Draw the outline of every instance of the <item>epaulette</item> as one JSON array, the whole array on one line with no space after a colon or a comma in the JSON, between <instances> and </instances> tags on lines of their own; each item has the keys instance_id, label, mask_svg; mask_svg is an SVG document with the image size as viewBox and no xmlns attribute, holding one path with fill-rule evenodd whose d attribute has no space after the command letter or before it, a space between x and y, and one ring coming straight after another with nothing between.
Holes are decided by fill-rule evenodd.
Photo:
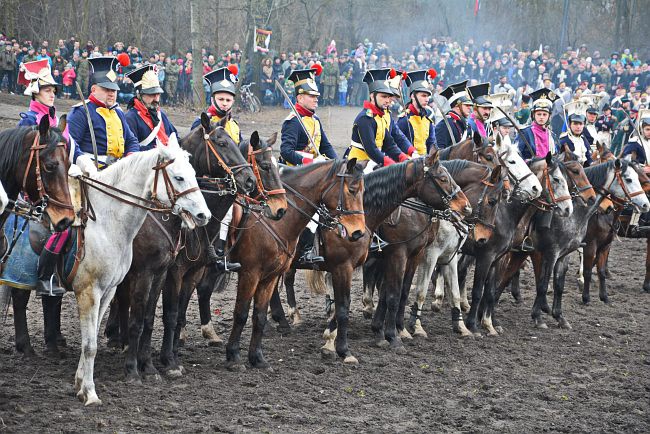
<instances>
[{"instance_id":1,"label":"epaulette","mask_svg":"<svg viewBox=\"0 0 650 434\"><path fill-rule=\"evenodd\" d=\"M20 112L19 115L22 119L25 119L29 117L27 114L28 113L22 112Z\"/></svg>"},{"instance_id":2,"label":"epaulette","mask_svg":"<svg viewBox=\"0 0 650 434\"><path fill-rule=\"evenodd\" d=\"M83 102L80 102L72 106L74 108L83 106ZM91 101L88 99L86 99L86 104L87 104Z\"/></svg>"},{"instance_id":3,"label":"epaulette","mask_svg":"<svg viewBox=\"0 0 650 434\"><path fill-rule=\"evenodd\" d=\"M374 116L372 110L368 109L366 111L366 115L369 117L373 118Z\"/></svg>"},{"instance_id":4,"label":"epaulette","mask_svg":"<svg viewBox=\"0 0 650 434\"><path fill-rule=\"evenodd\" d=\"M562 138L566 137L568 136L568 132L566 131L562 133L561 133L559 137Z\"/></svg>"},{"instance_id":5,"label":"epaulette","mask_svg":"<svg viewBox=\"0 0 650 434\"><path fill-rule=\"evenodd\" d=\"M294 112L290 112L288 116L284 119L284 121L288 121L292 119L296 116Z\"/></svg>"}]
</instances>

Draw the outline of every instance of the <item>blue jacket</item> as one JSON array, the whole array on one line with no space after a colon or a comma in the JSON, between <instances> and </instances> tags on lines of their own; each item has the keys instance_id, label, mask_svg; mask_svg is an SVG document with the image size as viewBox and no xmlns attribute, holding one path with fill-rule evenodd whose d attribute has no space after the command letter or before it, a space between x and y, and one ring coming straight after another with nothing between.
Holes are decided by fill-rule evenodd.
<instances>
[{"instance_id":1,"label":"blue jacket","mask_svg":"<svg viewBox=\"0 0 650 434\"><path fill-rule=\"evenodd\" d=\"M450 112L445 116L449 124L455 139L455 143L459 143L468 127L467 126L466 121L454 113ZM435 127L435 137L438 148L441 149L455 145L450 135L445 120L441 120Z\"/></svg>"},{"instance_id":2,"label":"blue jacket","mask_svg":"<svg viewBox=\"0 0 650 434\"><path fill-rule=\"evenodd\" d=\"M311 145L310 141L295 115L292 114L284 120L281 130L281 142L280 153L283 161L293 165L302 165L302 156L296 151L303 151ZM319 122L320 138L317 134L313 137L320 153L330 159L336 159L337 155L322 127L322 123L318 117L314 115L312 120L308 120L308 116L302 116L303 122L310 122L313 120Z\"/></svg>"},{"instance_id":3,"label":"blue jacket","mask_svg":"<svg viewBox=\"0 0 650 434\"><path fill-rule=\"evenodd\" d=\"M26 126L32 126L37 125L37 113L33 111L29 110L26 112L21 112L20 115L21 119L18 124L19 127Z\"/></svg>"},{"instance_id":4,"label":"blue jacket","mask_svg":"<svg viewBox=\"0 0 650 434\"><path fill-rule=\"evenodd\" d=\"M521 130L522 135L524 135L528 142L518 135L515 139L515 143L517 144L520 154L524 160L532 159L536 157L536 146L533 133L530 124L529 126ZM553 154L557 152L558 141L556 137L550 128L548 128L552 143L549 144L552 149L549 149ZM532 155L528 146L527 143L532 147L533 154Z\"/></svg>"},{"instance_id":5,"label":"blue jacket","mask_svg":"<svg viewBox=\"0 0 650 434\"><path fill-rule=\"evenodd\" d=\"M105 108L100 112L107 113L110 118L110 131L107 131L106 121L98 111L98 109L103 109L88 99L87 104L92 122L99 156L110 155L118 159L129 153L138 152L140 148L138 140L131 130L122 111L117 104L111 108ZM94 154L86 112L82 104L73 107L67 118L68 129L71 141L75 145L74 158L75 162L79 154ZM118 135L119 128L123 134ZM108 138L112 139L110 143Z\"/></svg>"},{"instance_id":6,"label":"blue jacket","mask_svg":"<svg viewBox=\"0 0 650 434\"><path fill-rule=\"evenodd\" d=\"M427 153L433 148L437 147L435 131L433 122L426 116L423 117L408 110L407 110L406 114L398 119L397 125L401 131L417 150L420 155L423 155L421 151L426 151ZM422 131L419 131L416 136L414 125L410 120L414 117L417 122L415 125L422 125ZM421 149L420 143L416 141L424 138L424 149Z\"/></svg>"},{"instance_id":7,"label":"blue jacket","mask_svg":"<svg viewBox=\"0 0 650 434\"><path fill-rule=\"evenodd\" d=\"M401 151L409 156L413 153L411 149L413 146L411 141L399 127L397 123L391 118L390 132L393 139Z\"/></svg>"},{"instance_id":8,"label":"blue jacket","mask_svg":"<svg viewBox=\"0 0 650 434\"><path fill-rule=\"evenodd\" d=\"M586 167L592 165L591 149L590 145L583 132L581 136L584 146L585 150L584 150L586 158L584 165ZM573 141L569 138L568 134L561 136L558 149L559 148L561 151L566 144L570 150L575 153L576 152Z\"/></svg>"},{"instance_id":9,"label":"blue jacket","mask_svg":"<svg viewBox=\"0 0 650 434\"><path fill-rule=\"evenodd\" d=\"M637 139L633 139L628 142L624 148L623 153L623 157L630 155L634 152L636 153L636 157L635 161L641 164L647 164L648 160L643 146Z\"/></svg>"},{"instance_id":10,"label":"blue jacket","mask_svg":"<svg viewBox=\"0 0 650 434\"><path fill-rule=\"evenodd\" d=\"M351 141L353 142L348 152L351 158L356 157L357 152L352 152L354 148L362 150L360 157L364 157L372 160L380 166L384 164L384 157L387 156L396 162L399 162L399 157L403 153L395 141L394 133L390 130L394 128L395 124L392 120L386 119L389 115L380 116L374 115L370 109L363 109L357 116L353 124ZM381 143L377 143L378 138L381 138ZM380 127L384 131L377 131Z\"/></svg>"},{"instance_id":11,"label":"blue jacket","mask_svg":"<svg viewBox=\"0 0 650 434\"><path fill-rule=\"evenodd\" d=\"M129 127L136 137L139 143L143 142L150 135L152 131L142 118L136 109L133 107L126 112L125 117ZM179 134L174 126L173 126L164 112L160 109L160 116L163 126L168 137L173 133ZM156 144L155 139L145 146L140 146L140 150L145 151L154 148Z\"/></svg>"}]
</instances>

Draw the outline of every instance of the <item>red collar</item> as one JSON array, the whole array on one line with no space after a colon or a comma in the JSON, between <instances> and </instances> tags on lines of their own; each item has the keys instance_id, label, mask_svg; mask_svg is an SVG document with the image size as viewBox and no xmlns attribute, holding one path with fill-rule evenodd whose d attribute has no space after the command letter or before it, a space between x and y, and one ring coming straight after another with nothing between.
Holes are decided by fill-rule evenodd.
<instances>
[{"instance_id":1,"label":"red collar","mask_svg":"<svg viewBox=\"0 0 650 434\"><path fill-rule=\"evenodd\" d=\"M102 102L98 100L95 96L91 94L89 97L90 102L92 102L97 105L97 106L106 108L107 106Z\"/></svg>"},{"instance_id":2,"label":"red collar","mask_svg":"<svg viewBox=\"0 0 650 434\"><path fill-rule=\"evenodd\" d=\"M149 128L152 132L155 127L151 115L145 105L138 99L134 98L133 102L133 106L136 110L141 118ZM163 145L167 145L169 139L165 130L164 124L161 124L156 135ZM162 123L162 117L158 111L159 122Z\"/></svg>"},{"instance_id":3,"label":"red collar","mask_svg":"<svg viewBox=\"0 0 650 434\"><path fill-rule=\"evenodd\" d=\"M408 107L409 111L414 115L421 115L419 110L411 103Z\"/></svg>"},{"instance_id":4,"label":"red collar","mask_svg":"<svg viewBox=\"0 0 650 434\"><path fill-rule=\"evenodd\" d=\"M367 101L364 101L363 107L364 109L368 109L376 116L384 116L384 111L377 107L375 104L371 102L366 100Z\"/></svg>"},{"instance_id":5,"label":"red collar","mask_svg":"<svg viewBox=\"0 0 650 434\"><path fill-rule=\"evenodd\" d=\"M314 114L314 112L304 107L297 103L295 105L296 111L301 115L299 116L305 117L303 116L312 117Z\"/></svg>"},{"instance_id":6,"label":"red collar","mask_svg":"<svg viewBox=\"0 0 650 434\"><path fill-rule=\"evenodd\" d=\"M459 115L455 112L454 111L450 111L448 114L451 118L455 120L460 121L461 119L460 115Z\"/></svg>"}]
</instances>

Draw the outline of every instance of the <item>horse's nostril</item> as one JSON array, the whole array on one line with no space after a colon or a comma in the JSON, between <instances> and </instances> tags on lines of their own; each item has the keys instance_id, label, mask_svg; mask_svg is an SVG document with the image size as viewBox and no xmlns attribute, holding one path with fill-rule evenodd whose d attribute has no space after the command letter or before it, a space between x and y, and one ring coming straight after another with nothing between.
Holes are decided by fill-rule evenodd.
<instances>
[{"instance_id":1,"label":"horse's nostril","mask_svg":"<svg viewBox=\"0 0 650 434\"><path fill-rule=\"evenodd\" d=\"M535 193L539 192L539 187L535 185L532 188L532 189Z\"/></svg>"},{"instance_id":2,"label":"horse's nostril","mask_svg":"<svg viewBox=\"0 0 650 434\"><path fill-rule=\"evenodd\" d=\"M281 208L277 210L276 214L278 218L282 218L285 214L286 212L285 208Z\"/></svg>"},{"instance_id":3,"label":"horse's nostril","mask_svg":"<svg viewBox=\"0 0 650 434\"><path fill-rule=\"evenodd\" d=\"M359 230L357 230L352 233L351 238L353 241L357 241L363 237L363 231Z\"/></svg>"},{"instance_id":4,"label":"horse's nostril","mask_svg":"<svg viewBox=\"0 0 650 434\"><path fill-rule=\"evenodd\" d=\"M198 213L196 217L199 221L203 221L207 220L206 215L203 213Z\"/></svg>"},{"instance_id":5,"label":"horse's nostril","mask_svg":"<svg viewBox=\"0 0 650 434\"><path fill-rule=\"evenodd\" d=\"M248 190L252 190L252 189L255 185L254 179L248 178L245 183L245 185Z\"/></svg>"},{"instance_id":6,"label":"horse's nostril","mask_svg":"<svg viewBox=\"0 0 650 434\"><path fill-rule=\"evenodd\" d=\"M488 240L485 238L481 238L477 240L477 243L480 245L484 245L486 244Z\"/></svg>"}]
</instances>

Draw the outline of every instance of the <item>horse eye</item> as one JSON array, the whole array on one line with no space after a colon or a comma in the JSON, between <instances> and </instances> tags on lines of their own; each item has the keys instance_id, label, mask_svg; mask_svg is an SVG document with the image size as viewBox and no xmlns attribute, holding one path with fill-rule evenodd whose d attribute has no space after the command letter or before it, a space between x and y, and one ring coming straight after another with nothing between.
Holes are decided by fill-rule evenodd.
<instances>
[{"instance_id":1,"label":"horse eye","mask_svg":"<svg viewBox=\"0 0 650 434\"><path fill-rule=\"evenodd\" d=\"M517 163L516 162L515 160L511 160L509 161L508 162L508 163L513 165Z\"/></svg>"},{"instance_id":2,"label":"horse eye","mask_svg":"<svg viewBox=\"0 0 650 434\"><path fill-rule=\"evenodd\" d=\"M630 183L632 182L632 179L630 178L625 178L625 182Z\"/></svg>"},{"instance_id":3,"label":"horse eye","mask_svg":"<svg viewBox=\"0 0 650 434\"><path fill-rule=\"evenodd\" d=\"M58 162L50 162L45 164L45 170L48 171L55 171L58 166Z\"/></svg>"},{"instance_id":4,"label":"horse eye","mask_svg":"<svg viewBox=\"0 0 650 434\"><path fill-rule=\"evenodd\" d=\"M174 179L179 182L183 182L184 180L185 179L181 176L175 176Z\"/></svg>"},{"instance_id":5,"label":"horse eye","mask_svg":"<svg viewBox=\"0 0 650 434\"><path fill-rule=\"evenodd\" d=\"M493 156L491 155L486 155L486 157L485 158L489 161L493 161Z\"/></svg>"},{"instance_id":6,"label":"horse eye","mask_svg":"<svg viewBox=\"0 0 650 434\"><path fill-rule=\"evenodd\" d=\"M553 177L554 182L559 183L560 183L560 179L557 177Z\"/></svg>"},{"instance_id":7,"label":"horse eye","mask_svg":"<svg viewBox=\"0 0 650 434\"><path fill-rule=\"evenodd\" d=\"M495 206L497 202L496 199L492 198L488 200L488 204L491 206Z\"/></svg>"},{"instance_id":8,"label":"horse eye","mask_svg":"<svg viewBox=\"0 0 650 434\"><path fill-rule=\"evenodd\" d=\"M570 171L572 172L572 173L577 175L579 174L579 170L575 169L574 169Z\"/></svg>"}]
</instances>

